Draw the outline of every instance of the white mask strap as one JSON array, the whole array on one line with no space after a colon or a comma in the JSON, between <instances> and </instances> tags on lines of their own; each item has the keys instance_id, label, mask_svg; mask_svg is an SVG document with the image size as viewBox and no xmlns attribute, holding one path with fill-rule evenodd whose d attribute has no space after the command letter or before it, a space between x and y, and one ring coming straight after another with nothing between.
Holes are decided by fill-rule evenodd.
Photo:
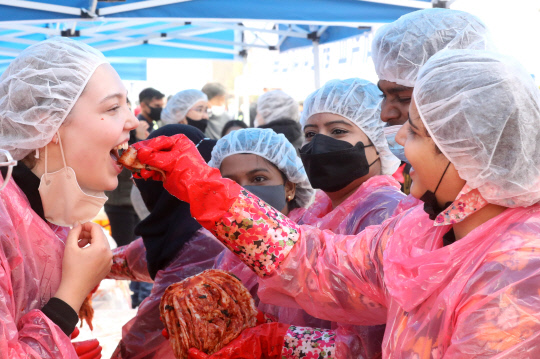
<instances>
[{"instance_id":1,"label":"white mask strap","mask_svg":"<svg viewBox=\"0 0 540 359\"><path fill-rule=\"evenodd\" d=\"M45 179L46 179L48 171L48 145L46 145L45 148ZM61 139L58 133L57 134L58 138L64 167L65 169L67 166L63 150Z\"/></svg>"},{"instance_id":2,"label":"white mask strap","mask_svg":"<svg viewBox=\"0 0 540 359\"><path fill-rule=\"evenodd\" d=\"M63 146L61 140L60 135L57 133L58 138L61 152L63 162L64 166L64 168L67 167L67 166L63 150Z\"/></svg>"}]
</instances>

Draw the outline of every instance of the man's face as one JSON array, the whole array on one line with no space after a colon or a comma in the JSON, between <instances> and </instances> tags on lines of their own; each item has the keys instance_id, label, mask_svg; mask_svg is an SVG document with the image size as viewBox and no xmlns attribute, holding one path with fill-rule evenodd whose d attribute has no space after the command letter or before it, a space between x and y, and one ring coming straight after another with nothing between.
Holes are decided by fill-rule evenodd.
<instances>
[{"instance_id":1,"label":"man's face","mask_svg":"<svg viewBox=\"0 0 540 359\"><path fill-rule=\"evenodd\" d=\"M413 87L406 87L393 82L382 80L378 81L378 87L383 93L384 98L381 107L381 120L387 124L387 126L402 125L408 120L408 113L413 91Z\"/></svg>"},{"instance_id":2,"label":"man's face","mask_svg":"<svg viewBox=\"0 0 540 359\"><path fill-rule=\"evenodd\" d=\"M146 102L143 101L141 104L141 108L147 116L148 115L149 115L151 111L151 108L163 108L165 104L165 99L163 98L160 99L154 98L150 101Z\"/></svg>"}]
</instances>

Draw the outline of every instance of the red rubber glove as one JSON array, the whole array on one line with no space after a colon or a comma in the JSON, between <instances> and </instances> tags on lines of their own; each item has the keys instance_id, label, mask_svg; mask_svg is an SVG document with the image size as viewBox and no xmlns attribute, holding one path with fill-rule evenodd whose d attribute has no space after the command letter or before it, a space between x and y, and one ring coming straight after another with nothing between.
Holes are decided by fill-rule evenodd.
<instances>
[{"instance_id":1,"label":"red rubber glove","mask_svg":"<svg viewBox=\"0 0 540 359\"><path fill-rule=\"evenodd\" d=\"M242 187L232 181L222 178L218 169L208 166L191 140L181 133L170 137L162 136L139 142L133 145L137 152L137 159L143 164L162 170L165 175L164 186L167 191L184 202L190 203L192 215L206 228L212 230L216 222L220 220L225 212L229 210L241 191ZM160 173L143 169L137 176L144 178L162 178Z\"/></svg>"},{"instance_id":2,"label":"red rubber glove","mask_svg":"<svg viewBox=\"0 0 540 359\"><path fill-rule=\"evenodd\" d=\"M77 338L80 333L80 331L76 326L75 328L71 335L70 334L70 339L72 339L72 340L76 338Z\"/></svg>"},{"instance_id":3,"label":"red rubber glove","mask_svg":"<svg viewBox=\"0 0 540 359\"><path fill-rule=\"evenodd\" d=\"M267 359L282 359L281 355L284 339L290 325L281 323L267 323L251 328L245 330L233 341L219 351L211 355L208 355L192 347L188 353L188 359L258 359L262 358Z\"/></svg>"},{"instance_id":4,"label":"red rubber glove","mask_svg":"<svg viewBox=\"0 0 540 359\"><path fill-rule=\"evenodd\" d=\"M82 359L99 359L103 356L101 354L102 348L99 344L99 340L95 339L85 341L72 343L79 358Z\"/></svg>"}]
</instances>

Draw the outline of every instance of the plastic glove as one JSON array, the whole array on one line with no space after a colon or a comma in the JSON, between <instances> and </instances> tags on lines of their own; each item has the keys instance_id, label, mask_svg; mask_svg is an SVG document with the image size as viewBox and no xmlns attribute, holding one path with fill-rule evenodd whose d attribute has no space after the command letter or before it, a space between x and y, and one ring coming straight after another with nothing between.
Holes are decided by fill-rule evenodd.
<instances>
[{"instance_id":1,"label":"plastic glove","mask_svg":"<svg viewBox=\"0 0 540 359\"><path fill-rule=\"evenodd\" d=\"M71 335L70 334L70 339L72 339L72 340L76 338L77 338L80 333L79 329L76 326L75 328Z\"/></svg>"},{"instance_id":2,"label":"plastic glove","mask_svg":"<svg viewBox=\"0 0 540 359\"><path fill-rule=\"evenodd\" d=\"M245 330L233 341L219 351L211 355L208 355L192 347L188 353L188 359L194 359L257 359L261 358L268 359L282 359L281 353L283 346L284 338L290 326L282 323L267 323L251 328Z\"/></svg>"},{"instance_id":3,"label":"plastic glove","mask_svg":"<svg viewBox=\"0 0 540 359\"><path fill-rule=\"evenodd\" d=\"M170 193L181 200L191 204L192 215L206 228L212 230L216 222L222 218L223 214L227 212L237 198L242 188L234 182L221 177L219 170L208 166L191 140L181 133L170 137L162 136L136 143L132 146L137 150L137 158L141 163L165 172L164 188ZM162 179L161 174L156 171L142 169L139 174L133 174L145 179Z\"/></svg>"},{"instance_id":4,"label":"plastic glove","mask_svg":"<svg viewBox=\"0 0 540 359\"><path fill-rule=\"evenodd\" d=\"M99 344L99 340L95 339L85 341L72 343L79 358L82 359L99 359L103 356L101 354L102 348Z\"/></svg>"}]
</instances>

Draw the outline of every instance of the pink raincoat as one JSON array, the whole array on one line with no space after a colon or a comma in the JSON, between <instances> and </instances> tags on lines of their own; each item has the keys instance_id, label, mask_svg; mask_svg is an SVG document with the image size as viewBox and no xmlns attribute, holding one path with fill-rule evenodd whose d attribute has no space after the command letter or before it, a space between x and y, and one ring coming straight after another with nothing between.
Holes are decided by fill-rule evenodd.
<instances>
[{"instance_id":1,"label":"pink raincoat","mask_svg":"<svg viewBox=\"0 0 540 359\"><path fill-rule=\"evenodd\" d=\"M323 318L334 319L342 323L369 325L386 323L386 331L383 343L383 358L536 358L540 356L540 231L540 204L525 208L509 209L475 229L465 237L450 245L443 247L442 237L451 226L434 227L420 205L378 226L369 227L358 236L339 236L310 227L302 227L300 239L274 274L264 279L267 296L272 296L275 302L300 307Z\"/></svg>"},{"instance_id":2,"label":"pink raincoat","mask_svg":"<svg viewBox=\"0 0 540 359\"><path fill-rule=\"evenodd\" d=\"M190 203L192 215L258 274L274 304L301 308L311 315L345 324L358 325L387 324L383 344L383 358L447 358L540 358L540 203L524 208L510 208L476 228L456 242L443 247L443 235L452 229L452 225L435 226L421 206L416 206L386 221L382 225L368 227L358 235L339 235L307 225L300 226L233 182L222 178L216 169L209 168L196 157L185 155L174 161L177 171L168 172L165 188L179 199ZM150 151L138 153L143 163L155 166L167 166L166 157L154 161L147 155ZM193 144L186 140L175 148L187 154L197 151ZM158 137L152 145L163 148Z\"/></svg>"},{"instance_id":3,"label":"pink raincoat","mask_svg":"<svg viewBox=\"0 0 540 359\"><path fill-rule=\"evenodd\" d=\"M0 359L29 358L78 358L70 339L64 332L40 310L56 292L61 280L62 261L68 228L47 224L32 210L26 196L12 179L0 194L0 346Z\"/></svg>"},{"instance_id":4,"label":"pink raincoat","mask_svg":"<svg viewBox=\"0 0 540 359\"><path fill-rule=\"evenodd\" d=\"M157 272L151 294L141 303L135 317L123 326L120 348L116 349L121 353L116 357L135 359L147 358L176 359L168 341L163 337L162 332L165 327L160 319L159 305L163 294L168 286L212 267L216 256L224 249L223 245L218 241L206 229L200 228L166 268ZM132 279L140 281L151 281L146 264L146 253L142 238L140 238L130 244L113 250L113 269L108 277L118 279Z\"/></svg>"},{"instance_id":5,"label":"pink raincoat","mask_svg":"<svg viewBox=\"0 0 540 359\"><path fill-rule=\"evenodd\" d=\"M400 190L400 185L392 176L383 175L370 178L364 183L351 195L337 207L333 209L330 198L322 191L318 191L313 205L308 208L299 219L294 221L300 224L307 224L323 230L330 230L337 234L354 235L359 233L368 226L381 224L385 220L415 205L420 204L418 200L412 197L406 197ZM380 355L382 341L384 333L384 325L374 326L356 326L333 323L333 327L336 331L336 357L341 358L373 358ZM266 298L266 287L263 281L259 288L260 295L265 301L272 302L272 297Z\"/></svg>"},{"instance_id":6,"label":"pink raincoat","mask_svg":"<svg viewBox=\"0 0 540 359\"><path fill-rule=\"evenodd\" d=\"M359 187L355 193L333 210L330 198L322 191L318 191L314 203L307 209L302 208L293 210L288 217L296 223L314 226L320 229L328 229L339 234L357 234L369 225L381 224L384 220L406 209L418 204L418 200L407 196L400 192L400 184L390 176L383 176L372 177ZM266 288L263 281L257 288L257 275L230 251L227 250L217 258L216 264L217 268L230 271L239 277L256 298L264 298L258 305L259 309L266 313L272 314L282 322L297 326L320 328L330 328L330 322L315 318L297 308L293 308L268 304L264 302L277 304L270 298L265 298ZM365 327L341 326L337 330L336 341L340 349L336 354L340 357L370 358L380 351L384 327L380 326L369 329Z\"/></svg>"}]
</instances>

